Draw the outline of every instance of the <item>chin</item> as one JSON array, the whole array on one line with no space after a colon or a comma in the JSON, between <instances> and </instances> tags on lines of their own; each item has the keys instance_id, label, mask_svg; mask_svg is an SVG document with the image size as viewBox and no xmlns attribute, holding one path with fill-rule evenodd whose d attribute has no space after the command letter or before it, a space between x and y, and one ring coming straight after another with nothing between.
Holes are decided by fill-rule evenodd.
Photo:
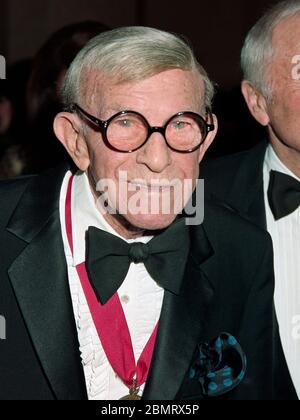
<instances>
[{"instance_id":1,"label":"chin","mask_svg":"<svg viewBox=\"0 0 300 420\"><path fill-rule=\"evenodd\" d=\"M176 216L175 214L151 215L146 215L142 214L134 215L128 214L124 217L130 225L136 228L146 230L159 230L167 228L171 223L175 220Z\"/></svg>"}]
</instances>

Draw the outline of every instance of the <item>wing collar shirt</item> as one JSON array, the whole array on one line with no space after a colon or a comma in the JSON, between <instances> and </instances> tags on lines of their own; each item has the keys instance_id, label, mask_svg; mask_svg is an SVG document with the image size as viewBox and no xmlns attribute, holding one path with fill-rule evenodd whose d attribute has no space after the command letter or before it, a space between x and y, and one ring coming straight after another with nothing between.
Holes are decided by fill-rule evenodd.
<instances>
[{"instance_id":1,"label":"wing collar shirt","mask_svg":"<svg viewBox=\"0 0 300 420\"><path fill-rule=\"evenodd\" d=\"M74 177L71 201L74 253L73 257L68 243L65 226L65 202L67 186L72 172L67 172L62 185L60 199L60 216L63 240L68 272L68 276L79 343L88 396L89 400L116 400L128 394L128 388L116 374L110 364L99 339L75 266L85 261L85 235L89 226L94 226L120 237L106 221L98 209L91 191L87 175L78 171ZM130 332L136 362L137 361L153 331L160 315L164 291L151 277L146 270L143 263L136 264L132 263L125 279L118 292ZM136 239L127 240L127 242L141 241L145 243L151 240L150 235ZM139 393L141 396L145 385L142 385Z\"/></svg>"}]
</instances>

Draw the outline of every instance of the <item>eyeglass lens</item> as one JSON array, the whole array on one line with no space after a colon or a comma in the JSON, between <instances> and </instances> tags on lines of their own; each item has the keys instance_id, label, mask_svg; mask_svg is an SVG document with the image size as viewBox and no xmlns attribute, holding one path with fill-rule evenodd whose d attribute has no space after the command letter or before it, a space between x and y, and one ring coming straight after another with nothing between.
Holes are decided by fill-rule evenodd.
<instances>
[{"instance_id":1,"label":"eyeglass lens","mask_svg":"<svg viewBox=\"0 0 300 420\"><path fill-rule=\"evenodd\" d=\"M121 151L127 151L136 149L142 145L145 142L149 135L149 127L146 121L140 116L136 114L128 112L117 116L110 121L108 125L106 134L108 142L115 148ZM188 113L184 113L183 115L173 117L168 123L165 130L165 137L168 144L173 148L180 151L187 151L196 147L202 142L206 132L205 122L202 119Z\"/></svg>"}]
</instances>

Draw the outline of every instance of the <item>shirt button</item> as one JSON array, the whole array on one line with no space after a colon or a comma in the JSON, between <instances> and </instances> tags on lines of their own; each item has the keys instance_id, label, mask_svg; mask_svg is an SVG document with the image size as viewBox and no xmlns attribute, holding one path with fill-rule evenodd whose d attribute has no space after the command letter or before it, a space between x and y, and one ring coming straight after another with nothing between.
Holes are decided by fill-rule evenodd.
<instances>
[{"instance_id":1,"label":"shirt button","mask_svg":"<svg viewBox=\"0 0 300 420\"><path fill-rule=\"evenodd\" d=\"M122 303L126 304L129 303L130 299L128 295L124 294L126 295L122 295L121 299Z\"/></svg>"}]
</instances>

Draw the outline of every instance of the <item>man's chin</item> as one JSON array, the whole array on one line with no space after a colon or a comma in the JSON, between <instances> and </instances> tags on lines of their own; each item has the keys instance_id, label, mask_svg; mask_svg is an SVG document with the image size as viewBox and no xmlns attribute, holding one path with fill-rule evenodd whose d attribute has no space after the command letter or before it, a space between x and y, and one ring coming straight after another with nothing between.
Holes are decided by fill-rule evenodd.
<instances>
[{"instance_id":1,"label":"man's chin","mask_svg":"<svg viewBox=\"0 0 300 420\"><path fill-rule=\"evenodd\" d=\"M126 221L130 225L134 228L142 230L150 230L148 231L165 229L175 220L176 216L175 214L149 215L140 214L134 215L128 214L123 216Z\"/></svg>"}]
</instances>

